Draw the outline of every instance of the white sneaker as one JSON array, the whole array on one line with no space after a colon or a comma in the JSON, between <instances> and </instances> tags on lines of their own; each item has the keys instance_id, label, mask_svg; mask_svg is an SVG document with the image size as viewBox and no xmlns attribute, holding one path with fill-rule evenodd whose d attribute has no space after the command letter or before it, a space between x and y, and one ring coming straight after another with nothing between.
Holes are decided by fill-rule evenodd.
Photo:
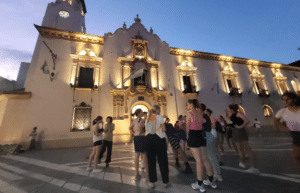
<instances>
[{"instance_id":1,"label":"white sneaker","mask_svg":"<svg viewBox=\"0 0 300 193\"><path fill-rule=\"evenodd\" d=\"M87 167L86 171L92 171L93 169L91 167Z\"/></svg>"},{"instance_id":2,"label":"white sneaker","mask_svg":"<svg viewBox=\"0 0 300 193\"><path fill-rule=\"evenodd\" d=\"M215 182L210 182L208 178L207 180L205 180L204 179L203 184L209 186L210 185L213 189L217 188L217 184L216 186Z\"/></svg>"},{"instance_id":3,"label":"white sneaker","mask_svg":"<svg viewBox=\"0 0 300 193\"><path fill-rule=\"evenodd\" d=\"M208 180L204 180L203 183L205 185L210 185L210 181L207 179Z\"/></svg>"},{"instance_id":4,"label":"white sneaker","mask_svg":"<svg viewBox=\"0 0 300 193\"><path fill-rule=\"evenodd\" d=\"M246 172L251 173L257 174L261 172L256 168L252 167L250 167L250 168L246 170Z\"/></svg>"},{"instance_id":5,"label":"white sneaker","mask_svg":"<svg viewBox=\"0 0 300 193\"><path fill-rule=\"evenodd\" d=\"M223 179L221 175L214 174L214 180L217 181L223 181Z\"/></svg>"},{"instance_id":6,"label":"white sneaker","mask_svg":"<svg viewBox=\"0 0 300 193\"><path fill-rule=\"evenodd\" d=\"M102 172L102 170L100 169L93 169L93 171L91 172L95 173Z\"/></svg>"},{"instance_id":7,"label":"white sneaker","mask_svg":"<svg viewBox=\"0 0 300 193\"><path fill-rule=\"evenodd\" d=\"M246 168L245 164L244 164L241 162L239 162L239 166L244 169Z\"/></svg>"},{"instance_id":8,"label":"white sneaker","mask_svg":"<svg viewBox=\"0 0 300 193\"><path fill-rule=\"evenodd\" d=\"M191 186L194 190L199 189L201 193L202 192L205 192L206 191L204 186L203 183L200 187L197 181L196 183L191 184Z\"/></svg>"}]
</instances>

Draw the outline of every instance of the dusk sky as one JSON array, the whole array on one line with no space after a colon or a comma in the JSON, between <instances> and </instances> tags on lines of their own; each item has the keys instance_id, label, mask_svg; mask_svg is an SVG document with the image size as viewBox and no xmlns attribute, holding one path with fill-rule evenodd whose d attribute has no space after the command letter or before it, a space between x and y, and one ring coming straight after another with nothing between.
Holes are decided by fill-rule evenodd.
<instances>
[{"instance_id":1,"label":"dusk sky","mask_svg":"<svg viewBox=\"0 0 300 193\"><path fill-rule=\"evenodd\" d=\"M300 37L300 4L299 0L252 0L248 1L242 0L169 0L85 0L87 9L86 20L86 33L103 36L104 33L113 32L122 26L124 21L129 28L134 22L137 13L142 20L141 23L149 30L151 26L156 34L171 47L214 53L265 61L286 64L300 59ZM0 19L2 26L0 33L0 76L13 80L17 78L20 62L30 62L36 43L38 33L33 24L41 25L48 3L56 1L54 0L0 0Z\"/></svg>"}]
</instances>

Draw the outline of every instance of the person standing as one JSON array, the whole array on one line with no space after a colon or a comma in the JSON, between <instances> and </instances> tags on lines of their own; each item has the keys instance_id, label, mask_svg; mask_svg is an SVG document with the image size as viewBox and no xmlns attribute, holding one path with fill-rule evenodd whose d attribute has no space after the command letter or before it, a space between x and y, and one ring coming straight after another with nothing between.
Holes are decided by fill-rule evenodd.
<instances>
[{"instance_id":1,"label":"person standing","mask_svg":"<svg viewBox=\"0 0 300 193\"><path fill-rule=\"evenodd\" d=\"M113 140L113 131L115 130L115 126L113 122L112 124L113 118L110 116L109 115L106 119L107 125L106 123L104 129L103 144L100 151L99 158L99 163L101 163L101 160L107 148L107 154L105 162L106 163L106 167L109 167L109 163L111 162L112 146Z\"/></svg>"},{"instance_id":2,"label":"person standing","mask_svg":"<svg viewBox=\"0 0 300 193\"><path fill-rule=\"evenodd\" d=\"M37 136L37 131L36 133L37 127L34 127L32 131L29 136L30 136L30 145L28 150L32 150L35 149L35 145Z\"/></svg>"},{"instance_id":3,"label":"person standing","mask_svg":"<svg viewBox=\"0 0 300 193\"><path fill-rule=\"evenodd\" d=\"M208 157L212 165L214 174L214 179L219 181L223 181L223 179L221 175L221 170L220 165L215 152L214 149L214 143L216 139L211 132L212 128L211 119L208 114L205 113L207 109L205 104L201 103L200 105L200 109L203 113L204 111L203 118L205 119L205 123L201 124L204 129L206 133L206 141L207 139L206 148L208 156ZM208 182L210 181L206 180L203 183L206 185L210 183Z\"/></svg>"},{"instance_id":4,"label":"person standing","mask_svg":"<svg viewBox=\"0 0 300 193\"><path fill-rule=\"evenodd\" d=\"M292 138L293 146L293 155L296 162L296 163L300 165L300 97L295 94L291 92L286 92L281 97L286 107L279 110L275 116L274 120L274 124L278 127L280 127L286 130L290 131L290 134Z\"/></svg>"},{"instance_id":5,"label":"person standing","mask_svg":"<svg viewBox=\"0 0 300 193\"><path fill-rule=\"evenodd\" d=\"M172 185L169 181L169 172L168 161L166 141L166 129L163 117L160 114L160 108L158 105L154 105L150 111L147 118L145 127L146 129L147 152L149 168L149 176L150 180L147 185L151 188L155 188L155 184L153 184L157 181L156 162L157 158L159 166L165 189L166 188Z\"/></svg>"},{"instance_id":6,"label":"person standing","mask_svg":"<svg viewBox=\"0 0 300 193\"><path fill-rule=\"evenodd\" d=\"M186 150L187 135L186 133L186 123L184 117L181 115L179 115L176 129L178 129L180 136L180 145L182 148L185 154Z\"/></svg>"},{"instance_id":7,"label":"person standing","mask_svg":"<svg viewBox=\"0 0 300 193\"><path fill-rule=\"evenodd\" d=\"M202 192L205 192L205 188L203 184L203 171L205 166L207 172L209 181L209 185L213 188L217 188L217 186L213 180L213 170L212 165L208 158L206 148L206 136L205 131L202 126L206 121L203 117L204 112L202 111L198 99L189 99L186 106L187 108L187 122L186 126L188 135L188 144L195 159L196 160L197 182L190 185L194 189L198 189Z\"/></svg>"},{"instance_id":8,"label":"person standing","mask_svg":"<svg viewBox=\"0 0 300 193\"><path fill-rule=\"evenodd\" d=\"M92 170L91 166L93 159L94 161L94 166L93 173L100 172L102 171L99 169L97 169L97 165L99 160L99 156L102 143L103 135L103 130L104 132L103 125L102 116L98 116L99 117L95 117L97 118L93 120L93 139L94 145L92 153L90 155L88 164L87 171L91 171ZM102 123L102 128L100 128L99 124Z\"/></svg>"},{"instance_id":9,"label":"person standing","mask_svg":"<svg viewBox=\"0 0 300 193\"><path fill-rule=\"evenodd\" d=\"M186 165L185 173L190 174L192 173L192 169L189 164L186 155L183 151L180 145L180 135L175 129L172 124L169 123L169 118L167 118L165 123L166 127L166 132L165 132L169 140L171 146L173 150L173 154L175 158L176 162L175 165L176 167L180 167L178 156L179 154L180 156L180 158L184 161L185 167Z\"/></svg>"},{"instance_id":10,"label":"person standing","mask_svg":"<svg viewBox=\"0 0 300 193\"><path fill-rule=\"evenodd\" d=\"M206 114L210 117L211 123L212 128L211 133L212 134L214 138L213 143L213 148L215 155L216 155L219 162L219 165L222 166L223 164L220 152L218 146L219 148L219 145L220 141L219 143L218 133L216 127L217 123L216 125L217 120L212 116L212 112L213 113L211 109L206 109Z\"/></svg>"},{"instance_id":11,"label":"person standing","mask_svg":"<svg viewBox=\"0 0 300 193\"><path fill-rule=\"evenodd\" d=\"M147 176L146 179L148 180L148 163L146 155L146 145L145 136L144 125L145 127L144 118L143 120L144 112L143 113L142 109L136 109L133 115L132 113L132 116L136 115L135 116L137 117L132 123L129 129L130 129L132 135L134 135L134 140L135 156L134 160L136 175L135 180L137 181L141 179L142 178L140 174L139 173L139 157L141 156L143 160L143 164L145 168Z\"/></svg>"},{"instance_id":12,"label":"person standing","mask_svg":"<svg viewBox=\"0 0 300 193\"><path fill-rule=\"evenodd\" d=\"M239 166L243 168L246 168L245 163L245 155L249 155L251 167L245 172L255 173L259 173L259 171L256 166L256 160L255 155L253 151L248 142L248 136L247 132L245 128L250 122L246 116L238 111L239 107L237 104L231 104L226 111L227 113L227 117L231 120L233 125L234 125L233 131L233 135L236 141L237 147L238 147L239 155L240 159Z\"/></svg>"},{"instance_id":13,"label":"person standing","mask_svg":"<svg viewBox=\"0 0 300 193\"><path fill-rule=\"evenodd\" d=\"M220 115L218 121L216 123L217 130L218 134L219 140L220 143L219 143L221 151L221 155L225 155L223 146L224 140L226 138L228 144L228 140L226 137L227 130L226 127L227 124L226 121L223 116ZM218 123L220 124L217 124Z\"/></svg>"},{"instance_id":14,"label":"person standing","mask_svg":"<svg viewBox=\"0 0 300 193\"><path fill-rule=\"evenodd\" d=\"M258 120L256 117L253 123L254 123L255 130L256 128L256 130L257 135L261 127L261 122L259 121Z\"/></svg>"}]
</instances>

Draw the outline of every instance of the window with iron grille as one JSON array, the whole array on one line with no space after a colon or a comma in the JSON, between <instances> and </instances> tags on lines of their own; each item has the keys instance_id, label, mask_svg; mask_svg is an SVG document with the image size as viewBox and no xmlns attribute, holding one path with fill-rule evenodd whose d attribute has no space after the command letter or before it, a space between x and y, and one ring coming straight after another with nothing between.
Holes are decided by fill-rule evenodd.
<instances>
[{"instance_id":1,"label":"window with iron grille","mask_svg":"<svg viewBox=\"0 0 300 193\"><path fill-rule=\"evenodd\" d=\"M82 103L78 106L75 106L73 110L73 114L72 125L71 131L89 131L91 126L91 115L92 107L88 105L84 104L86 103Z\"/></svg>"}]
</instances>

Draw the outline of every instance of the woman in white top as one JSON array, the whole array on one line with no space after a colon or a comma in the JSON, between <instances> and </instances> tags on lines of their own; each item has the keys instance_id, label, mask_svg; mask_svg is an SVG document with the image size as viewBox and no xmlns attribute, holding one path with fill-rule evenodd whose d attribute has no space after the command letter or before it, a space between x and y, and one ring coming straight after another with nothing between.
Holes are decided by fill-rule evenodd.
<instances>
[{"instance_id":1,"label":"woman in white top","mask_svg":"<svg viewBox=\"0 0 300 193\"><path fill-rule=\"evenodd\" d=\"M298 96L294 93L290 92L286 92L281 97L286 107L278 111L274 119L274 123L277 127L281 127L285 129L285 130L289 130L293 140L293 150L294 158L299 165L300 163L300 96Z\"/></svg>"},{"instance_id":2,"label":"woman in white top","mask_svg":"<svg viewBox=\"0 0 300 193\"><path fill-rule=\"evenodd\" d=\"M144 112L141 110L143 109L136 109L136 110L132 116L136 115L134 116L138 117L134 120L129 128L131 133L134 137L135 158L134 160L136 175L135 180L137 181L141 179L141 177L139 173L139 158L141 155L143 162L143 164L145 168L147 176L146 179L148 180L148 163L146 155L146 148L145 133L144 129L145 123L143 116L144 118Z\"/></svg>"},{"instance_id":3,"label":"woman in white top","mask_svg":"<svg viewBox=\"0 0 300 193\"><path fill-rule=\"evenodd\" d=\"M94 120L93 121L93 139L94 145L92 153L90 155L88 164L87 171L91 171L92 170L91 166L93 159L94 161L94 167L93 172L101 172L101 170L96 168L99 160L99 156L102 143L103 135L103 131L104 131L103 127L103 123L102 118L103 117L99 116ZM102 123L102 128L100 128L99 124Z\"/></svg>"},{"instance_id":4,"label":"woman in white top","mask_svg":"<svg viewBox=\"0 0 300 193\"><path fill-rule=\"evenodd\" d=\"M159 166L162 178L165 188L169 187L171 185L169 181L169 174L168 161L166 141L166 133L165 135L166 129L163 118L160 114L160 108L158 105L154 105L150 111L146 121L146 132L147 150L147 154L149 170L149 174L150 182L148 182L148 186L151 188L155 188L154 184L157 180L156 165L156 156L157 158Z\"/></svg>"}]
</instances>

